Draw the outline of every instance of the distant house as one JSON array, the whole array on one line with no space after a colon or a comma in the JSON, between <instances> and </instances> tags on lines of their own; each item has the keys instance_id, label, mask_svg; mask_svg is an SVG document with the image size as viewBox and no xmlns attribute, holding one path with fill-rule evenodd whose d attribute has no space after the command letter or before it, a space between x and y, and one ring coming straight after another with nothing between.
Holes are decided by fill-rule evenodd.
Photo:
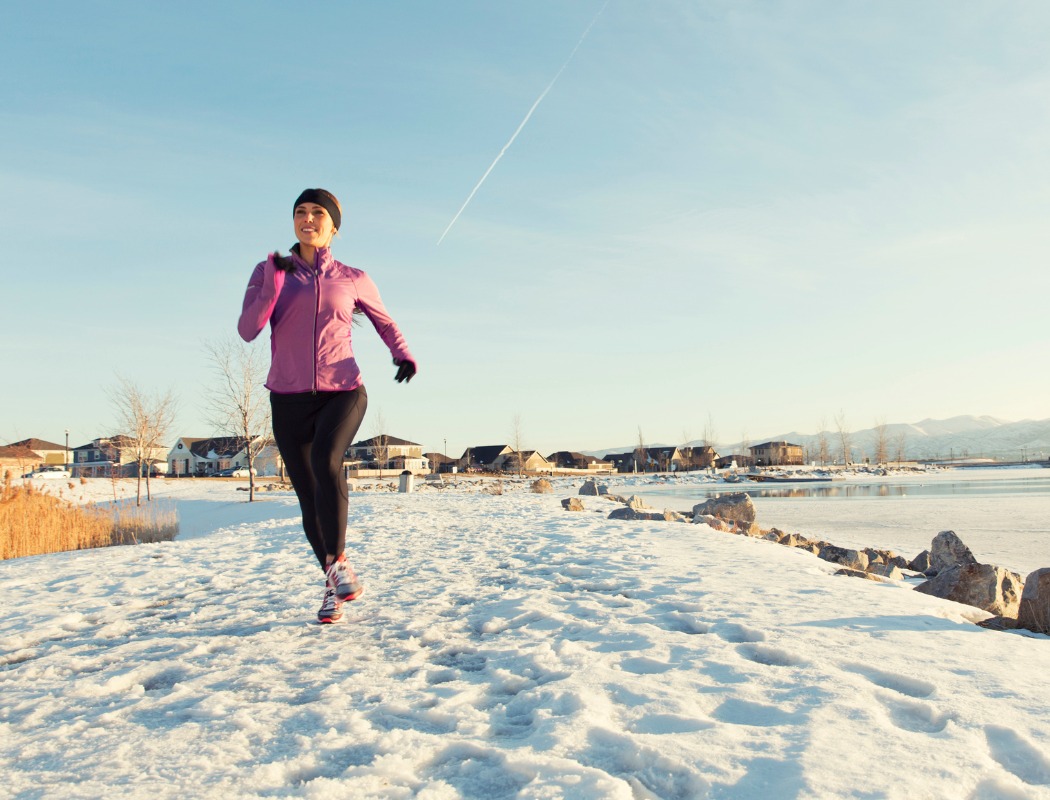
<instances>
[{"instance_id":1,"label":"distant house","mask_svg":"<svg viewBox=\"0 0 1050 800\"><path fill-rule=\"evenodd\" d=\"M353 444L346 452L347 461L358 462L369 468L407 470L414 472L425 472L428 467L422 451L423 445L388 435L378 435Z\"/></svg>"},{"instance_id":2,"label":"distant house","mask_svg":"<svg viewBox=\"0 0 1050 800\"><path fill-rule=\"evenodd\" d=\"M549 455L547 459L554 469L604 471L612 470L614 466L611 462L573 451L559 451Z\"/></svg>"},{"instance_id":3,"label":"distant house","mask_svg":"<svg viewBox=\"0 0 1050 800\"><path fill-rule=\"evenodd\" d=\"M488 471L499 471L503 456L513 451L508 444L486 446L468 447L458 461L459 466L461 471L473 470Z\"/></svg>"},{"instance_id":4,"label":"distant house","mask_svg":"<svg viewBox=\"0 0 1050 800\"><path fill-rule=\"evenodd\" d=\"M226 436L222 437L180 437L167 454L168 473L175 476L202 476L211 475L226 469L248 467L247 440L242 436ZM256 436L252 441L261 446L254 459L254 468L258 475L278 475L283 469L283 463L273 441L259 442Z\"/></svg>"},{"instance_id":5,"label":"distant house","mask_svg":"<svg viewBox=\"0 0 1050 800\"><path fill-rule=\"evenodd\" d=\"M11 443L10 447L24 447L39 455L40 459L44 464L53 465L66 465L69 451L65 445L50 442L36 438L31 438Z\"/></svg>"},{"instance_id":6,"label":"distant house","mask_svg":"<svg viewBox=\"0 0 1050 800\"><path fill-rule=\"evenodd\" d=\"M717 469L744 469L749 468L754 465L754 459L752 455L733 454L717 458L715 465Z\"/></svg>"},{"instance_id":7,"label":"distant house","mask_svg":"<svg viewBox=\"0 0 1050 800\"><path fill-rule=\"evenodd\" d=\"M679 471L685 468L685 461L678 447L650 447L622 453L614 453L606 454L604 460L613 463L618 473L637 472L660 472Z\"/></svg>"},{"instance_id":8,"label":"distant house","mask_svg":"<svg viewBox=\"0 0 1050 800\"><path fill-rule=\"evenodd\" d=\"M531 450L516 451L512 450L510 452L502 455L498 464L498 470L506 472L551 472L551 463L537 451Z\"/></svg>"},{"instance_id":9,"label":"distant house","mask_svg":"<svg viewBox=\"0 0 1050 800\"><path fill-rule=\"evenodd\" d=\"M0 447L0 470L12 469L16 471L16 476L32 471L44 463L40 454L23 445L9 445Z\"/></svg>"},{"instance_id":10,"label":"distant house","mask_svg":"<svg viewBox=\"0 0 1050 800\"><path fill-rule=\"evenodd\" d=\"M71 468L73 477L110 477L116 475L122 477L135 477L138 468L137 457L137 440L124 434L112 437L100 437L87 444L72 449L72 461ZM148 455L149 465L158 471L164 471L165 463L165 452L163 448L155 448Z\"/></svg>"},{"instance_id":11,"label":"distant house","mask_svg":"<svg viewBox=\"0 0 1050 800\"><path fill-rule=\"evenodd\" d=\"M604 456L604 461L613 464L615 470L620 473L625 473L634 472L637 468L640 472L643 466L642 462L634 451L622 453L609 453Z\"/></svg>"},{"instance_id":12,"label":"distant house","mask_svg":"<svg viewBox=\"0 0 1050 800\"><path fill-rule=\"evenodd\" d=\"M756 466L769 466L800 465L805 464L803 446L782 441L770 441L749 448Z\"/></svg>"},{"instance_id":13,"label":"distant house","mask_svg":"<svg viewBox=\"0 0 1050 800\"><path fill-rule=\"evenodd\" d=\"M679 448L681 457L681 469L686 470L708 469L715 466L719 456L713 447L708 445L690 447L684 446Z\"/></svg>"},{"instance_id":14,"label":"distant house","mask_svg":"<svg viewBox=\"0 0 1050 800\"><path fill-rule=\"evenodd\" d=\"M430 471L434 473L438 473L453 472L453 467L457 465L457 460L439 452L424 453L423 457L428 463Z\"/></svg>"}]
</instances>

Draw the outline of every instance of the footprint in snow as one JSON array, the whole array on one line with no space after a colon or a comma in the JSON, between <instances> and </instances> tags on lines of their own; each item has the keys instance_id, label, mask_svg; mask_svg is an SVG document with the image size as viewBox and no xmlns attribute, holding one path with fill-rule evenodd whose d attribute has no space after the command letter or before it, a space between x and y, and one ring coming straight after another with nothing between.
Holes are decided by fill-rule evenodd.
<instances>
[{"instance_id":1,"label":"footprint in snow","mask_svg":"<svg viewBox=\"0 0 1050 800\"><path fill-rule=\"evenodd\" d=\"M897 727L910 732L934 734L943 731L950 720L954 718L951 714L940 712L933 707L926 703L915 700L885 700L884 703L890 715L892 721Z\"/></svg>"},{"instance_id":2,"label":"footprint in snow","mask_svg":"<svg viewBox=\"0 0 1050 800\"><path fill-rule=\"evenodd\" d=\"M737 651L745 658L755 663L767 666L789 667L794 666L805 666L809 662L780 648L756 643L747 643L738 646Z\"/></svg>"},{"instance_id":3,"label":"footprint in snow","mask_svg":"<svg viewBox=\"0 0 1050 800\"><path fill-rule=\"evenodd\" d=\"M1050 785L1050 762L1046 755L1025 738L1012 729L999 726L987 726L984 731L992 757L1005 769L1028 785Z\"/></svg>"},{"instance_id":4,"label":"footprint in snow","mask_svg":"<svg viewBox=\"0 0 1050 800\"><path fill-rule=\"evenodd\" d=\"M896 673L887 672L863 664L852 663L843 665L844 670L863 676L877 686L897 692L913 698L920 699L929 697L935 692L936 686L930 682Z\"/></svg>"},{"instance_id":5,"label":"footprint in snow","mask_svg":"<svg viewBox=\"0 0 1050 800\"><path fill-rule=\"evenodd\" d=\"M766 635L762 632L737 623L723 623L715 626L715 631L721 638L730 643L752 643L765 641Z\"/></svg>"}]
</instances>

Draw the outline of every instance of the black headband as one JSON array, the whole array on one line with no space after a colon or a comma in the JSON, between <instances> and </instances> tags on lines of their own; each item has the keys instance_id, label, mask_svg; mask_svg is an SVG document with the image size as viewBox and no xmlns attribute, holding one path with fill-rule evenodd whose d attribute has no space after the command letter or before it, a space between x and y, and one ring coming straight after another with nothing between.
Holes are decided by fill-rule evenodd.
<instances>
[{"instance_id":1,"label":"black headband","mask_svg":"<svg viewBox=\"0 0 1050 800\"><path fill-rule=\"evenodd\" d=\"M326 190L317 188L304 190L296 200L293 206L293 213L298 206L304 203L314 203L323 207L329 214L333 221L334 227L338 230L341 226L341 212L336 197Z\"/></svg>"}]
</instances>

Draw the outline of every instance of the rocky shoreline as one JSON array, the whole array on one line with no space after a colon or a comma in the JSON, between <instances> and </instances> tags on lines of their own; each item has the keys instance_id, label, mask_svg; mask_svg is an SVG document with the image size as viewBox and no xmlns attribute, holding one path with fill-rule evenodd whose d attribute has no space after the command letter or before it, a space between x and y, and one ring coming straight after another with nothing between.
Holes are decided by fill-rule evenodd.
<instances>
[{"instance_id":1,"label":"rocky shoreline","mask_svg":"<svg viewBox=\"0 0 1050 800\"><path fill-rule=\"evenodd\" d=\"M594 479L588 479L579 489L577 496L563 499L562 504L567 511L585 511L582 497L594 497L604 503L613 502L618 506L609 513L608 519L631 520L652 520L706 525L714 530L757 538L805 550L828 562L842 567L834 574L886 582L913 583L915 591L975 607L989 615L976 624L988 629L1005 630L1022 629L1041 634L1050 634L1050 568L1037 569L1025 577L1002 567L978 562L971 551L953 531L942 531L933 538L930 548L909 559L893 551L870 548L856 550L758 525L754 505L746 492L729 494L697 504L691 511L658 510L649 507L637 495L626 498L611 493ZM551 492L551 484L541 478L531 486L534 492Z\"/></svg>"}]
</instances>

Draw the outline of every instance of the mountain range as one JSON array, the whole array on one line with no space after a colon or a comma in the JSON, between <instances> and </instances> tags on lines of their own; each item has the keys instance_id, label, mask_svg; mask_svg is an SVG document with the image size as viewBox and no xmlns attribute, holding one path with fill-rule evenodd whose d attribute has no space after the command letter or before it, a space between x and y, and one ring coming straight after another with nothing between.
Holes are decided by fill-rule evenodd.
<instances>
[{"instance_id":1,"label":"mountain range","mask_svg":"<svg viewBox=\"0 0 1050 800\"><path fill-rule=\"evenodd\" d=\"M1011 461L1046 460L1050 453L1050 419L1038 420L1006 421L990 416L964 415L941 420L927 419L914 423L887 423L884 428L888 460L897 460L900 451L904 460L966 458L992 458ZM813 460L819 451L820 433L805 434L792 431L746 442L716 443L714 448L722 455L746 453L747 447L767 441L784 441L802 446ZM853 461L862 462L867 458L874 460L877 436L875 427L848 432ZM840 459L842 447L841 438L836 428L824 432L830 459ZM623 447L589 451L594 455L628 452L638 447L635 443ZM698 439L684 444L695 447L703 443ZM672 446L667 444L645 443L650 447Z\"/></svg>"}]
</instances>

